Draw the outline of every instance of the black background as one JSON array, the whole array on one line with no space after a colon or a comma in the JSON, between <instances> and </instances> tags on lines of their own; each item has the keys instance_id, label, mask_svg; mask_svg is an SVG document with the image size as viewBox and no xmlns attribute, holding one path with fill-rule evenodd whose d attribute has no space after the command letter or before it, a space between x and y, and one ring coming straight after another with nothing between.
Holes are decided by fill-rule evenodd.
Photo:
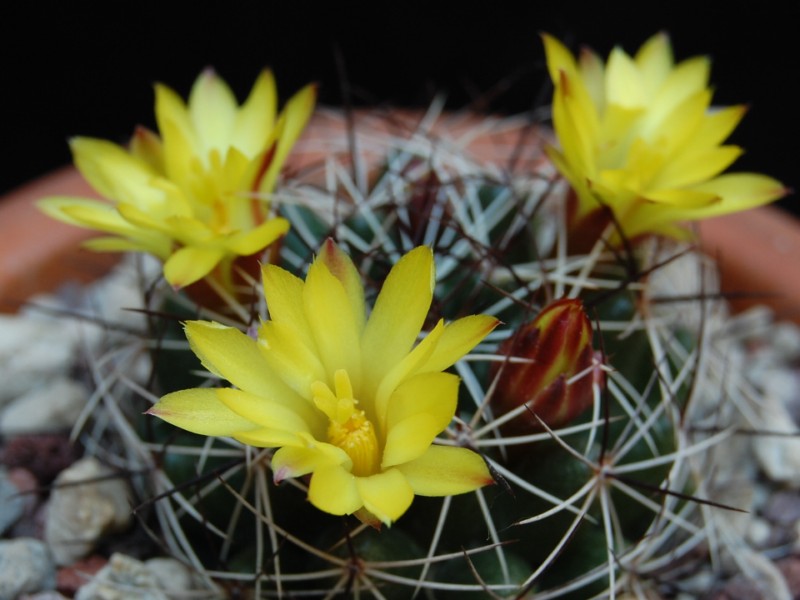
<instances>
[{"instance_id":1,"label":"black background","mask_svg":"<svg viewBox=\"0 0 800 600\"><path fill-rule=\"evenodd\" d=\"M163 81L185 96L199 71L212 65L243 99L261 67L272 66L283 99L309 81L319 82L321 103L342 104L342 63L355 103L424 107L437 91L445 91L451 108L470 106L510 114L528 110L548 99L539 31L550 31L574 49L585 43L605 56L615 43L632 53L651 35L661 29L671 34L676 59L707 53L713 60L712 75L716 104L750 104L750 110L731 141L747 148L733 170L762 171L797 189L800 134L800 52L796 46L800 22L800 2L731 1L723 3L645 2L543 3L463 2L456 4L375 1L370 3L164 2L34 3L4 8L0 26L0 59L3 69L1 136L3 147L0 193L70 161L66 140L73 135L88 135L125 142L136 124L154 125L152 82ZM781 204L791 209L798 202L791 196Z\"/></svg>"}]
</instances>

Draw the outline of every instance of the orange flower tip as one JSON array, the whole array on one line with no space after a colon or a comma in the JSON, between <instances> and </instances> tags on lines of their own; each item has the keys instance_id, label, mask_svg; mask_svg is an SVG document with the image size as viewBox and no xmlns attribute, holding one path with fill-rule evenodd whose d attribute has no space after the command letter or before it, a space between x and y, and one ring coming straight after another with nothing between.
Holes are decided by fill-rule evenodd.
<instances>
[{"instance_id":1,"label":"orange flower tip","mask_svg":"<svg viewBox=\"0 0 800 600\"><path fill-rule=\"evenodd\" d=\"M345 253L339 247L331 237L326 239L320 252L319 259L327 267L331 274L344 281L349 263L349 259Z\"/></svg>"},{"instance_id":2,"label":"orange flower tip","mask_svg":"<svg viewBox=\"0 0 800 600\"><path fill-rule=\"evenodd\" d=\"M569 78L565 70L561 69L559 72L559 84L562 88L565 95L570 95L570 87Z\"/></svg>"},{"instance_id":3,"label":"orange flower tip","mask_svg":"<svg viewBox=\"0 0 800 600\"><path fill-rule=\"evenodd\" d=\"M136 125L134 129L133 137L140 140L147 140L155 136L155 135L151 130L146 127L142 125Z\"/></svg>"},{"instance_id":4,"label":"orange flower tip","mask_svg":"<svg viewBox=\"0 0 800 600\"><path fill-rule=\"evenodd\" d=\"M487 323L483 330L481 336L481 340L490 333L497 327L505 324L497 318L493 318L490 320L487 319Z\"/></svg>"},{"instance_id":5,"label":"orange flower tip","mask_svg":"<svg viewBox=\"0 0 800 600\"><path fill-rule=\"evenodd\" d=\"M580 47L579 52L580 52L579 61L583 62L590 59L594 54L593 50L588 46L584 45Z\"/></svg>"},{"instance_id":6,"label":"orange flower tip","mask_svg":"<svg viewBox=\"0 0 800 600\"><path fill-rule=\"evenodd\" d=\"M323 246L322 253L329 257L333 258L335 254L338 249L338 247L335 241L332 237L328 237L325 241Z\"/></svg>"},{"instance_id":7,"label":"orange flower tip","mask_svg":"<svg viewBox=\"0 0 800 600\"><path fill-rule=\"evenodd\" d=\"M490 475L489 477L482 477L476 478L476 489L491 485L496 485L497 483L496 479Z\"/></svg>"},{"instance_id":8,"label":"orange flower tip","mask_svg":"<svg viewBox=\"0 0 800 600\"><path fill-rule=\"evenodd\" d=\"M258 168L257 174L254 181L254 186L256 189L260 187L263 178L273 161L277 147L277 141L276 139L265 153Z\"/></svg>"}]
</instances>

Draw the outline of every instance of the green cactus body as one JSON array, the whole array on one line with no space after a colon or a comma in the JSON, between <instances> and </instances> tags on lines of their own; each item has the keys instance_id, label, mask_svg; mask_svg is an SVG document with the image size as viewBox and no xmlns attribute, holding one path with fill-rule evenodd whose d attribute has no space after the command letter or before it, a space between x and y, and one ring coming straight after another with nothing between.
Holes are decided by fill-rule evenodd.
<instances>
[{"instance_id":1,"label":"green cactus body","mask_svg":"<svg viewBox=\"0 0 800 600\"><path fill-rule=\"evenodd\" d=\"M584 598L623 586L626 556L645 553L651 536L658 537L670 515L687 509L661 489L691 493L690 477L673 478L674 454L682 449L681 418L692 390L687 376L666 393L664 388L688 368L674 351L663 360L652 340L676 340L685 355L694 353L697 335L668 322L654 339L641 291L647 280L626 277L628 265L607 252L569 257L563 237L564 194L553 188L550 163L538 162L539 171L510 175L499 168L466 159L463 150L434 144L422 133L405 139L388 136L378 142L388 160L366 185L351 178L346 149L320 168L325 185L295 181L274 196L282 214L293 224L281 247L281 266L300 276L327 237L334 237L350 256L362 277L368 301L373 301L393 263L415 245L430 245L436 259L437 283L426 332L441 318L452 321L465 315L488 313L504 323L453 370L461 379L457 417L439 437L443 443L473 448L489 462L497 484L449 499L417 497L405 516L377 532L352 518L324 514L307 502L307 476L274 485L270 450L183 434L146 416L137 416L136 429L158 460L155 473L171 482L173 493L154 482L150 490L167 494L155 504L172 528L164 544L210 580L227 581L230 589L249 589L254 597L299 596L409 598L417 588L427 598L482 597L488 589L501 598L550 593L554 597ZM581 298L594 335L587 363L561 380L561 386L574 385L570 377L593 377L586 406L551 431L542 428L508 433L492 400L494 377L502 377L502 344L554 300ZM156 355L160 393L197 385L198 360L186 349ZM246 332L270 307L238 307L250 317L239 326ZM636 258L642 270L651 263Z\"/></svg>"}]
</instances>

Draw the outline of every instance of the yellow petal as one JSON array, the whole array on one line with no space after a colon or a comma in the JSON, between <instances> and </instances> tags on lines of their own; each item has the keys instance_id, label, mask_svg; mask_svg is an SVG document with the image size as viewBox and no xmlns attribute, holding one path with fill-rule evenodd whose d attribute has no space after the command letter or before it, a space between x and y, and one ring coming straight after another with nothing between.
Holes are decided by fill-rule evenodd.
<instances>
[{"instance_id":1,"label":"yellow petal","mask_svg":"<svg viewBox=\"0 0 800 600\"><path fill-rule=\"evenodd\" d=\"M158 83L154 86L155 94L155 113L157 125L160 132L164 135L164 126L168 121L174 123L187 139L193 134L191 123L186 105L181 97L173 90L167 86ZM168 145L165 139L163 144Z\"/></svg>"},{"instance_id":2,"label":"yellow petal","mask_svg":"<svg viewBox=\"0 0 800 600\"><path fill-rule=\"evenodd\" d=\"M722 175L703 184L695 185L692 189L698 192L715 194L721 198L721 202L707 206L692 214L692 218L705 218L741 211L771 202L784 196L788 191L786 187L778 181L765 175L748 173L734 173Z\"/></svg>"},{"instance_id":3,"label":"yellow petal","mask_svg":"<svg viewBox=\"0 0 800 600\"><path fill-rule=\"evenodd\" d=\"M318 435L324 432L322 418L317 418L314 423L306 421L310 411L303 410L307 403L299 402L290 407L285 403L275 402L270 398L259 396L240 390L228 388L221 388L216 390L219 398L229 409L251 422L270 429L282 431L295 435L299 433L311 433L311 428L315 428Z\"/></svg>"},{"instance_id":4,"label":"yellow petal","mask_svg":"<svg viewBox=\"0 0 800 600\"><path fill-rule=\"evenodd\" d=\"M242 432L258 429L259 426L227 408L219 399L215 389L205 388L197 388L170 393L161 398L147 413L158 417L178 427L194 433L210 436L229 436Z\"/></svg>"},{"instance_id":5,"label":"yellow petal","mask_svg":"<svg viewBox=\"0 0 800 600\"><path fill-rule=\"evenodd\" d=\"M682 62L675 67L664 82L648 108L648 119L657 122L661 120L687 98L706 89L710 70L710 62L708 57L695 57Z\"/></svg>"},{"instance_id":6,"label":"yellow petal","mask_svg":"<svg viewBox=\"0 0 800 600\"><path fill-rule=\"evenodd\" d=\"M332 374L340 369L346 370L354 388L358 389L361 375L361 358L359 337L360 331L354 316L354 309L341 281L332 274L321 260L318 259L310 266L303 290L303 306L306 318L320 358L328 373ZM329 385L333 381L326 381Z\"/></svg>"},{"instance_id":7,"label":"yellow petal","mask_svg":"<svg viewBox=\"0 0 800 600\"><path fill-rule=\"evenodd\" d=\"M669 74L674 64L669 36L662 32L654 35L645 42L636 53L634 60L641 75L645 91L648 97L652 99Z\"/></svg>"},{"instance_id":8,"label":"yellow petal","mask_svg":"<svg viewBox=\"0 0 800 600\"><path fill-rule=\"evenodd\" d=\"M593 176L595 169L594 149L593 142L598 136L598 116L595 108L588 103L581 101L580 92L581 85L577 79L571 79L562 71L560 82L556 86L552 109L553 113L553 121L559 136L559 140L564 154L575 168L589 177Z\"/></svg>"},{"instance_id":9,"label":"yellow petal","mask_svg":"<svg viewBox=\"0 0 800 600\"><path fill-rule=\"evenodd\" d=\"M443 496L459 494L475 490L494 482L483 459L473 451L463 448L439 446L431 446L424 455L413 461L394 467L404 474L416 494L424 496Z\"/></svg>"},{"instance_id":10,"label":"yellow petal","mask_svg":"<svg viewBox=\"0 0 800 600\"><path fill-rule=\"evenodd\" d=\"M336 245L329 237L323 245L318 259L324 263L333 276L337 278L342 284L349 299L355 321L359 332L363 330L366 319L366 312L363 286L361 280L361 276L349 256Z\"/></svg>"},{"instance_id":11,"label":"yellow petal","mask_svg":"<svg viewBox=\"0 0 800 600\"><path fill-rule=\"evenodd\" d=\"M362 338L362 351L365 358L365 378L369 389L374 389L386 373L407 355L418 336L426 318L431 303L435 281L433 256L430 248L418 247L404 255L390 271L377 298L373 311L368 320Z\"/></svg>"},{"instance_id":12,"label":"yellow petal","mask_svg":"<svg viewBox=\"0 0 800 600\"><path fill-rule=\"evenodd\" d=\"M169 222L150 211L144 210L137 206L129 203L119 202L116 209L126 221L138 229L144 231L151 231L169 237L175 237L173 234L174 228L171 228Z\"/></svg>"},{"instance_id":13,"label":"yellow petal","mask_svg":"<svg viewBox=\"0 0 800 600\"><path fill-rule=\"evenodd\" d=\"M247 99L241 107L236 117L231 141L232 145L240 150L247 156L254 156L261 152L273 129L277 110L277 95L274 77L270 70L263 70L256 80Z\"/></svg>"},{"instance_id":14,"label":"yellow petal","mask_svg":"<svg viewBox=\"0 0 800 600\"><path fill-rule=\"evenodd\" d=\"M202 154L208 153L213 149L223 150L228 148L238 109L236 99L229 87L212 69L206 69L196 80L190 93L188 104L190 119L196 133Z\"/></svg>"},{"instance_id":15,"label":"yellow petal","mask_svg":"<svg viewBox=\"0 0 800 600\"><path fill-rule=\"evenodd\" d=\"M340 466L330 466L314 470L309 486L308 499L314 506L323 511L335 515L344 515L353 513L364 505L356 483L356 477Z\"/></svg>"},{"instance_id":16,"label":"yellow petal","mask_svg":"<svg viewBox=\"0 0 800 600\"><path fill-rule=\"evenodd\" d=\"M459 380L455 375L437 372L419 375L406 381L398 387L390 399L387 414L387 433L381 466L385 468L416 459L426 451L437 435L445 429L452 419L456 409Z\"/></svg>"},{"instance_id":17,"label":"yellow petal","mask_svg":"<svg viewBox=\"0 0 800 600\"><path fill-rule=\"evenodd\" d=\"M198 357L205 368L219 377L227 380L237 387L249 393L291 406L299 405L298 410L304 403L303 399L296 395L266 364L256 346L256 342L239 330L212 322L202 321L188 321L185 326L185 331L192 350Z\"/></svg>"},{"instance_id":18,"label":"yellow petal","mask_svg":"<svg viewBox=\"0 0 800 600\"><path fill-rule=\"evenodd\" d=\"M157 124L163 140L162 147L164 168L168 178L187 190L191 176L191 163L196 151L197 143L196 136L188 114L186 106L181 97L170 88L160 84L156 84L155 89L156 96L155 111Z\"/></svg>"},{"instance_id":19,"label":"yellow petal","mask_svg":"<svg viewBox=\"0 0 800 600\"><path fill-rule=\"evenodd\" d=\"M313 111L316 102L317 92L317 85L308 85L295 94L286 104L275 127L274 138L274 148L269 166L258 184L258 190L267 195L271 192L282 167L289 153L305 127Z\"/></svg>"},{"instance_id":20,"label":"yellow petal","mask_svg":"<svg viewBox=\"0 0 800 600\"><path fill-rule=\"evenodd\" d=\"M242 217L247 216L246 223L250 225L254 223L252 214L246 215L242 210L234 210L238 206L250 208L253 204L250 197L252 193L251 181L245 180L244 176L250 165L252 159L234 146L228 146L225 150L221 168L217 174L218 178L218 184L221 190L232 191L230 195L226 195L226 201L234 206L228 215L232 225L242 224ZM236 218L232 217L235 212Z\"/></svg>"},{"instance_id":21,"label":"yellow petal","mask_svg":"<svg viewBox=\"0 0 800 600\"><path fill-rule=\"evenodd\" d=\"M174 215L165 219L164 226L174 239L187 246L194 245L212 245L221 246L222 237L217 235L211 227L205 222L199 219L190 216Z\"/></svg>"},{"instance_id":22,"label":"yellow petal","mask_svg":"<svg viewBox=\"0 0 800 600\"><path fill-rule=\"evenodd\" d=\"M606 105L605 90L605 66L602 60L598 55L587 48L582 48L580 55L580 74L584 82L591 99L599 114L603 114Z\"/></svg>"},{"instance_id":23,"label":"yellow petal","mask_svg":"<svg viewBox=\"0 0 800 600\"><path fill-rule=\"evenodd\" d=\"M303 308L303 295L304 283L302 279L275 265L267 264L262 267L263 289L271 321L288 325L300 339L300 342L308 348L316 350L316 345Z\"/></svg>"},{"instance_id":24,"label":"yellow petal","mask_svg":"<svg viewBox=\"0 0 800 600\"><path fill-rule=\"evenodd\" d=\"M309 84L292 96L283 109L282 114L285 118L286 122L281 137L282 142L291 147L295 142L302 132L312 113L316 102L317 94L317 84Z\"/></svg>"},{"instance_id":25,"label":"yellow petal","mask_svg":"<svg viewBox=\"0 0 800 600\"><path fill-rule=\"evenodd\" d=\"M541 36L544 44L547 62L548 71L553 83L557 84L561 77L560 73L563 71L569 76L574 76L577 72L577 67L573 55L558 39L544 32Z\"/></svg>"},{"instance_id":26,"label":"yellow petal","mask_svg":"<svg viewBox=\"0 0 800 600\"><path fill-rule=\"evenodd\" d=\"M609 105L606 109L596 133L589 138L590 151L595 155L593 159L597 164L597 168L607 168L623 164L627 161L632 153L630 149L632 142L640 137L639 132L639 123L645 108L627 108L616 105ZM590 174L595 175L594 169Z\"/></svg>"},{"instance_id":27,"label":"yellow petal","mask_svg":"<svg viewBox=\"0 0 800 600\"><path fill-rule=\"evenodd\" d=\"M693 209L708 206L714 203L718 203L720 199L718 195L712 192L689 188L681 189L647 190L645 200L671 206L688 208Z\"/></svg>"},{"instance_id":28,"label":"yellow petal","mask_svg":"<svg viewBox=\"0 0 800 600\"><path fill-rule=\"evenodd\" d=\"M124 238L97 238L85 241L83 245L89 249L118 251L123 250L139 250L149 252L164 260L171 254L172 243L169 237L157 232L138 228L123 218L116 209L104 202L74 198L53 197L42 200L37 203L38 208L50 216L66 223L119 235Z\"/></svg>"},{"instance_id":29,"label":"yellow petal","mask_svg":"<svg viewBox=\"0 0 800 600\"><path fill-rule=\"evenodd\" d=\"M175 288L181 288L196 282L209 274L224 256L224 251L214 248L205 248L189 246L181 248L174 253L164 264L164 277Z\"/></svg>"},{"instance_id":30,"label":"yellow petal","mask_svg":"<svg viewBox=\"0 0 800 600\"><path fill-rule=\"evenodd\" d=\"M701 90L689 96L681 102L671 111L663 115L660 121L649 120L649 116L656 115L655 111L650 111L641 126L640 132L642 137L656 143L666 156L673 156L687 150L687 144L689 150L709 106L711 99L711 92L707 90Z\"/></svg>"},{"instance_id":31,"label":"yellow petal","mask_svg":"<svg viewBox=\"0 0 800 600\"><path fill-rule=\"evenodd\" d=\"M106 202L88 199L64 197L52 197L38 201L37 205L41 210L50 216L66 223L122 235L134 235L138 232L137 228L123 218L115 208Z\"/></svg>"},{"instance_id":32,"label":"yellow petal","mask_svg":"<svg viewBox=\"0 0 800 600\"><path fill-rule=\"evenodd\" d=\"M695 138L693 141L693 147L699 148L711 148L725 141L742 119L747 111L747 107L743 105L721 108L713 108L705 114L703 120L695 134Z\"/></svg>"},{"instance_id":33,"label":"yellow petal","mask_svg":"<svg viewBox=\"0 0 800 600\"><path fill-rule=\"evenodd\" d=\"M367 388L365 394L367 400L371 399L373 402L372 413L377 421L381 432L387 431L387 414L389 401L399 384L416 373L426 362L430 356L444 331L443 320L440 320L431 332L403 359L392 367L386 375L379 382L377 389Z\"/></svg>"},{"instance_id":34,"label":"yellow petal","mask_svg":"<svg viewBox=\"0 0 800 600\"><path fill-rule=\"evenodd\" d=\"M263 250L279 238L287 233L289 229L289 223L286 219L280 218L273 218L263 223L259 226L251 230L238 233L232 236L225 241L225 247L236 254L245 256L254 254Z\"/></svg>"},{"instance_id":35,"label":"yellow petal","mask_svg":"<svg viewBox=\"0 0 800 600\"><path fill-rule=\"evenodd\" d=\"M297 435L281 430L265 427L261 427L251 431L243 432L239 432L230 436L242 443L251 446L261 448L268 448L285 447L297 443Z\"/></svg>"},{"instance_id":36,"label":"yellow petal","mask_svg":"<svg viewBox=\"0 0 800 600\"><path fill-rule=\"evenodd\" d=\"M564 155L552 146L546 146L545 151L548 157L553 163L556 168L565 178L576 193L578 198L578 206L575 219L578 220L587 213L597 209L599 205L589 185L590 181L588 177L576 170Z\"/></svg>"},{"instance_id":37,"label":"yellow petal","mask_svg":"<svg viewBox=\"0 0 800 600\"><path fill-rule=\"evenodd\" d=\"M418 372L442 371L450 367L461 358L467 354L491 332L500 322L496 318L485 315L474 315L465 317L446 325L441 337L437 342L431 354Z\"/></svg>"},{"instance_id":38,"label":"yellow petal","mask_svg":"<svg viewBox=\"0 0 800 600\"><path fill-rule=\"evenodd\" d=\"M160 137L155 133L148 129L142 126L138 126L135 131L130 143L130 153L137 158L145 163L155 172L161 174L165 173L163 158L163 149Z\"/></svg>"},{"instance_id":39,"label":"yellow petal","mask_svg":"<svg viewBox=\"0 0 800 600\"><path fill-rule=\"evenodd\" d=\"M629 109L643 107L648 100L644 81L633 59L616 46L610 54L606 70L606 101L608 105L617 105Z\"/></svg>"},{"instance_id":40,"label":"yellow petal","mask_svg":"<svg viewBox=\"0 0 800 600\"><path fill-rule=\"evenodd\" d=\"M364 507L386 525L390 525L406 512L413 500L414 492L403 474L398 469L390 469L381 473L367 477L356 477L356 486Z\"/></svg>"},{"instance_id":41,"label":"yellow petal","mask_svg":"<svg viewBox=\"0 0 800 600\"><path fill-rule=\"evenodd\" d=\"M310 397L311 384L316 381L325 381L327 377L325 370L317 355L314 347L309 347L305 345L295 329L285 322L265 321L261 326L259 332L258 347L267 363L274 373L280 373L281 379L299 395L303 397Z\"/></svg>"},{"instance_id":42,"label":"yellow petal","mask_svg":"<svg viewBox=\"0 0 800 600\"><path fill-rule=\"evenodd\" d=\"M163 192L151 186L151 181L159 175L146 163L140 160L121 147L108 141L90 138L76 137L69 141L75 164L93 188L103 196L111 200L135 203L143 207L157 205L163 201Z\"/></svg>"},{"instance_id":43,"label":"yellow petal","mask_svg":"<svg viewBox=\"0 0 800 600\"><path fill-rule=\"evenodd\" d=\"M330 444L318 442L307 436L301 434L297 437L302 441L299 445L288 445L281 448L274 454L271 465L273 470L276 483L289 478L302 476L322 468L334 466L341 466L349 471L353 463L344 450Z\"/></svg>"},{"instance_id":44,"label":"yellow petal","mask_svg":"<svg viewBox=\"0 0 800 600\"><path fill-rule=\"evenodd\" d=\"M651 184L653 188L679 187L690 185L708 180L716 176L727 168L744 152L739 146L715 146L700 152L690 152L680 153L664 167Z\"/></svg>"},{"instance_id":45,"label":"yellow petal","mask_svg":"<svg viewBox=\"0 0 800 600\"><path fill-rule=\"evenodd\" d=\"M657 232L674 237L681 237L682 230L673 225L684 220L697 220L741 211L774 201L787 193L787 189L778 181L761 174L735 173L720 176L712 180L686 189L698 198L712 198L712 201L699 205L682 205L664 206L652 204L643 205L637 212L635 222L631 227L626 227L626 232L632 236L644 232Z\"/></svg>"},{"instance_id":46,"label":"yellow petal","mask_svg":"<svg viewBox=\"0 0 800 600\"><path fill-rule=\"evenodd\" d=\"M389 427L381 467L386 468L411 461L423 455L443 428L436 415L420 411L406 418L393 426ZM455 407L455 401L451 407L451 418Z\"/></svg>"}]
</instances>

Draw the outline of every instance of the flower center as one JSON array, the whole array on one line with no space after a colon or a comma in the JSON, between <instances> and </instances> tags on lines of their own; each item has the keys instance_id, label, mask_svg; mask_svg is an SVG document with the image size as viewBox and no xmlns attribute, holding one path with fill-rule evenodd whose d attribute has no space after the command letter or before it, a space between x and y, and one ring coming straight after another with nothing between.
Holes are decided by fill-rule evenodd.
<instances>
[{"instance_id":1,"label":"flower center","mask_svg":"<svg viewBox=\"0 0 800 600\"><path fill-rule=\"evenodd\" d=\"M353 462L352 473L358 476L372 475L378 472L380 461L378 444L374 425L366 416L365 412L357 407L358 402L353 396L352 386L347 371L339 369L334 375L335 393L322 381L315 381L311 387L315 404L329 419L328 433L328 442L344 450Z\"/></svg>"}]
</instances>

